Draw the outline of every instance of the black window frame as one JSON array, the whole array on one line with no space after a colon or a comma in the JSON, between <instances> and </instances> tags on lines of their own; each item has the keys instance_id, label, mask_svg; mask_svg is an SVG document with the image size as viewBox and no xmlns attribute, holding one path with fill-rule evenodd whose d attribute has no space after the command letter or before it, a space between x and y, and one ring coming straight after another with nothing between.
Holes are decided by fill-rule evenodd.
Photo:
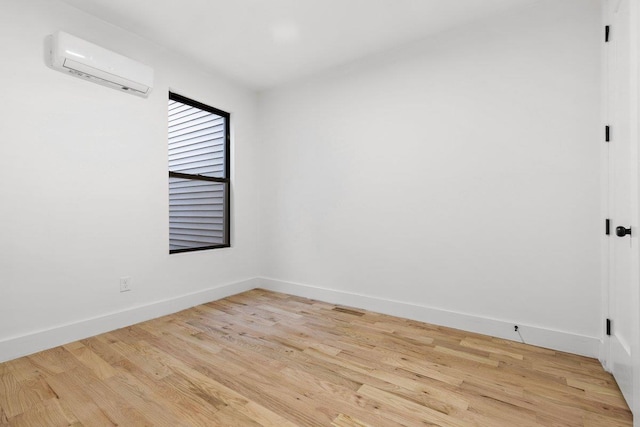
<instances>
[{"instance_id":1,"label":"black window frame","mask_svg":"<svg viewBox=\"0 0 640 427\"><path fill-rule=\"evenodd\" d=\"M224 201L224 241L227 242L223 244L177 249L170 249L169 254L181 253L198 251L231 247L231 200L230 163L230 113L202 103L169 90L169 100L177 101L190 106L215 114L224 118L225 122L224 149L225 153L224 158L224 167L225 173L223 178L205 176L198 174L192 174L169 171L168 176L172 178L186 179L221 183L225 184Z\"/></svg>"}]
</instances>

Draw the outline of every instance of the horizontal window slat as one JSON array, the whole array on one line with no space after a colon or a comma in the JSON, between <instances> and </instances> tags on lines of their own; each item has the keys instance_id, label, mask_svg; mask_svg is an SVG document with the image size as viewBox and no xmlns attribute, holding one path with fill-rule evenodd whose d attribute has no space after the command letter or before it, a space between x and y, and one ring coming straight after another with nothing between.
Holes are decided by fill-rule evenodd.
<instances>
[{"instance_id":1,"label":"horizontal window slat","mask_svg":"<svg viewBox=\"0 0 640 427\"><path fill-rule=\"evenodd\" d=\"M170 152L183 149L189 150L190 149L202 147L219 147L224 149L225 143L224 135L221 133L217 134L209 134L178 140L169 140L169 148Z\"/></svg>"},{"instance_id":2,"label":"horizontal window slat","mask_svg":"<svg viewBox=\"0 0 640 427\"><path fill-rule=\"evenodd\" d=\"M169 150L169 159L175 160L191 156L203 154L210 154L217 157L225 157L224 149L224 145L222 144L209 145L205 143L206 144L200 144L183 147L173 150Z\"/></svg>"},{"instance_id":3,"label":"horizontal window slat","mask_svg":"<svg viewBox=\"0 0 640 427\"><path fill-rule=\"evenodd\" d=\"M182 140L185 136L192 137L188 135L197 131L205 131L202 133L206 133L220 135L225 135L225 129L223 125L218 124L204 123L204 124L197 126L183 128L168 132L168 137L170 141L174 142Z\"/></svg>"},{"instance_id":4,"label":"horizontal window slat","mask_svg":"<svg viewBox=\"0 0 640 427\"><path fill-rule=\"evenodd\" d=\"M207 219L216 220L224 216L225 212L221 209L219 210L187 208L182 210L181 207L171 207L171 212L169 217L170 221L179 222L187 221L189 219L196 219L203 220Z\"/></svg>"},{"instance_id":5,"label":"horizontal window slat","mask_svg":"<svg viewBox=\"0 0 640 427\"><path fill-rule=\"evenodd\" d=\"M195 197L200 197L203 195L210 197L218 197L223 194L224 194L224 190L220 188L214 189L209 188L191 187L179 187L170 189L170 195L180 198L186 197L191 194Z\"/></svg>"},{"instance_id":6,"label":"horizontal window slat","mask_svg":"<svg viewBox=\"0 0 640 427\"><path fill-rule=\"evenodd\" d=\"M201 154L185 155L178 158L170 159L169 163L170 167L174 166L189 165L201 162L204 162L204 164L217 165L223 164L224 161L223 156L217 155L213 153L205 153Z\"/></svg>"},{"instance_id":7,"label":"horizontal window slat","mask_svg":"<svg viewBox=\"0 0 640 427\"><path fill-rule=\"evenodd\" d=\"M212 216L210 215L204 216L187 211L182 212L176 212L170 215L170 221L177 222L199 222L203 223L212 224L218 223L224 219L224 212L220 213L216 216Z\"/></svg>"},{"instance_id":8,"label":"horizontal window slat","mask_svg":"<svg viewBox=\"0 0 640 427\"><path fill-rule=\"evenodd\" d=\"M193 134L193 139L190 134L188 137L177 140L169 140L169 152L173 152L181 150L189 150L201 148L212 147L217 148L215 149L225 148L224 135L220 133L218 134L210 134L197 132Z\"/></svg>"},{"instance_id":9,"label":"horizontal window slat","mask_svg":"<svg viewBox=\"0 0 640 427\"><path fill-rule=\"evenodd\" d=\"M178 162L169 162L169 170L177 172L184 172L190 170L200 169L207 170L212 172L217 171L224 171L224 165L220 162L216 164L210 161L195 161L193 162L182 163Z\"/></svg>"},{"instance_id":10,"label":"horizontal window slat","mask_svg":"<svg viewBox=\"0 0 640 427\"><path fill-rule=\"evenodd\" d=\"M223 230L224 224L222 223L216 223L204 224L200 223L178 222L170 222L171 229L178 229L201 230Z\"/></svg>"},{"instance_id":11,"label":"horizontal window slat","mask_svg":"<svg viewBox=\"0 0 640 427\"><path fill-rule=\"evenodd\" d=\"M212 232L214 233L204 235L198 234L178 233L170 234L171 241L182 242L189 242L201 244L205 244L209 242L217 243L221 243L221 241L224 237L224 232Z\"/></svg>"},{"instance_id":12,"label":"horizontal window slat","mask_svg":"<svg viewBox=\"0 0 640 427\"><path fill-rule=\"evenodd\" d=\"M209 204L205 203L179 203L171 202L170 205L171 212L175 214L181 212L204 212L204 215L215 217L220 215L220 214L224 209L223 203L216 205Z\"/></svg>"},{"instance_id":13,"label":"horizontal window slat","mask_svg":"<svg viewBox=\"0 0 640 427\"><path fill-rule=\"evenodd\" d=\"M225 212L223 211L208 211L182 210L175 210L170 213L169 218L170 222L193 222L212 223L216 223L224 216Z\"/></svg>"},{"instance_id":14,"label":"horizontal window slat","mask_svg":"<svg viewBox=\"0 0 640 427\"><path fill-rule=\"evenodd\" d=\"M182 230L171 232L169 237L174 240L181 240L204 241L211 241L215 239L220 239L224 237L224 233L221 231L187 230L184 230L180 229Z\"/></svg>"},{"instance_id":15,"label":"horizontal window slat","mask_svg":"<svg viewBox=\"0 0 640 427\"><path fill-rule=\"evenodd\" d=\"M207 227L223 227L223 216L213 217L190 217L174 216L176 215L170 217L170 224L188 224L192 226L192 229L196 225L201 225Z\"/></svg>"},{"instance_id":16,"label":"horizontal window slat","mask_svg":"<svg viewBox=\"0 0 640 427\"><path fill-rule=\"evenodd\" d=\"M181 197L171 197L170 202L170 206L182 206L187 204L198 205L209 204L213 205L224 204L224 198L222 194L217 197L213 197L209 196L205 197L185 197L185 195L181 195Z\"/></svg>"},{"instance_id":17,"label":"horizontal window slat","mask_svg":"<svg viewBox=\"0 0 640 427\"><path fill-rule=\"evenodd\" d=\"M189 179L183 178L187 182L170 182L170 189L184 193L190 191L196 192L207 191L224 191L226 183L208 181L195 178L193 179ZM201 183L214 184L216 185L201 185ZM171 177L169 179L177 179Z\"/></svg>"},{"instance_id":18,"label":"horizontal window slat","mask_svg":"<svg viewBox=\"0 0 640 427\"><path fill-rule=\"evenodd\" d=\"M196 199L192 198L188 199L179 199L177 200L173 198L170 201L170 207L178 209L184 207L191 207L199 209L207 209L216 210L218 206L224 205L224 197L218 198L208 198Z\"/></svg>"},{"instance_id":19,"label":"horizontal window slat","mask_svg":"<svg viewBox=\"0 0 640 427\"><path fill-rule=\"evenodd\" d=\"M186 156L205 152L220 156L225 156L225 148L224 144L213 141L203 141L198 143L186 145L170 149L168 152L170 158L175 158L181 156Z\"/></svg>"},{"instance_id":20,"label":"horizontal window slat","mask_svg":"<svg viewBox=\"0 0 640 427\"><path fill-rule=\"evenodd\" d=\"M170 113L168 118L169 126L180 123L192 117L194 118L199 117L203 117L211 113L202 110L191 108L190 109L178 112L174 114Z\"/></svg>"},{"instance_id":21,"label":"horizontal window slat","mask_svg":"<svg viewBox=\"0 0 640 427\"><path fill-rule=\"evenodd\" d=\"M222 190L213 190L204 188L197 191L189 191L192 189L186 188L181 188L177 189L171 189L170 194L172 198L181 199L188 198L190 195L195 198L209 197L213 198L217 198L221 197L226 193Z\"/></svg>"},{"instance_id":22,"label":"horizontal window slat","mask_svg":"<svg viewBox=\"0 0 640 427\"><path fill-rule=\"evenodd\" d=\"M214 229L218 230L224 228L224 222L221 222L222 217L212 218L208 218L212 221L206 222L202 222L198 219L186 218L170 218L170 224L172 228L183 228L196 229L200 228L205 229Z\"/></svg>"},{"instance_id":23,"label":"horizontal window slat","mask_svg":"<svg viewBox=\"0 0 640 427\"><path fill-rule=\"evenodd\" d=\"M170 133L186 128L190 128L202 125L202 124L209 123L213 125L218 125L224 127L224 119L221 117L210 113L202 112L200 113L196 112L193 114L185 115L179 118L169 117L168 128Z\"/></svg>"},{"instance_id":24,"label":"horizontal window slat","mask_svg":"<svg viewBox=\"0 0 640 427\"><path fill-rule=\"evenodd\" d=\"M177 148L185 145L189 145L195 142L201 142L199 141L193 141L197 139L203 141L212 141L217 139L224 138L224 132L220 131L213 131L210 129L205 129L190 133L187 133L183 135L172 137L169 140L169 144L171 148ZM211 142L210 145L215 145L220 144L215 142Z\"/></svg>"},{"instance_id":25,"label":"horizontal window slat","mask_svg":"<svg viewBox=\"0 0 640 427\"><path fill-rule=\"evenodd\" d=\"M206 112L200 112L202 111L197 109L191 108L180 108L169 112L168 121L170 123L174 121L180 120L185 118L199 113L206 114Z\"/></svg>"},{"instance_id":26,"label":"horizontal window slat","mask_svg":"<svg viewBox=\"0 0 640 427\"><path fill-rule=\"evenodd\" d=\"M176 236L170 240L175 243L173 244L185 245L189 247L211 245L224 243L223 240L223 236L216 237L200 238L196 236Z\"/></svg>"},{"instance_id":27,"label":"horizontal window slat","mask_svg":"<svg viewBox=\"0 0 640 427\"><path fill-rule=\"evenodd\" d=\"M224 165L222 162L204 161L199 162L189 162L181 164L175 164L179 162L169 162L169 170L174 172L183 173L200 174L204 175L207 173L220 173L224 171ZM201 170L204 172L193 172L196 170Z\"/></svg>"},{"instance_id":28,"label":"horizontal window slat","mask_svg":"<svg viewBox=\"0 0 640 427\"><path fill-rule=\"evenodd\" d=\"M218 221L222 221L220 222L206 222L208 223L200 222L188 222L188 221L193 218L185 217L179 217L175 218L171 218L170 223L186 224L190 224L193 225L197 224L205 226L217 227L224 228L224 222L222 217L218 218L214 218ZM192 228L194 227L189 227Z\"/></svg>"},{"instance_id":29,"label":"horizontal window slat","mask_svg":"<svg viewBox=\"0 0 640 427\"><path fill-rule=\"evenodd\" d=\"M193 107L177 102L172 102L169 106L169 114L176 114L176 112L187 110L193 108Z\"/></svg>"},{"instance_id":30,"label":"horizontal window slat","mask_svg":"<svg viewBox=\"0 0 640 427\"><path fill-rule=\"evenodd\" d=\"M210 133L223 132L222 126L209 122L208 122L195 126L187 127L173 131L170 131L168 135L171 140L178 139L186 135L194 134L199 132Z\"/></svg>"},{"instance_id":31,"label":"horizontal window slat","mask_svg":"<svg viewBox=\"0 0 640 427\"><path fill-rule=\"evenodd\" d=\"M195 118L192 120L178 124L170 124L168 132L170 137L172 138L183 134L189 132L202 129L214 129L213 131L224 130L224 123L221 119L210 116L204 116L206 117Z\"/></svg>"},{"instance_id":32,"label":"horizontal window slat","mask_svg":"<svg viewBox=\"0 0 640 427\"><path fill-rule=\"evenodd\" d=\"M203 199L207 198L212 199L221 199L224 195L224 191L206 191L190 192L192 191L187 192L171 191L171 195L173 200L192 199Z\"/></svg>"},{"instance_id":33,"label":"horizontal window slat","mask_svg":"<svg viewBox=\"0 0 640 427\"><path fill-rule=\"evenodd\" d=\"M169 185L174 186L176 188L199 187L208 187L216 191L226 188L227 183L221 182L213 182L199 179L194 177L193 179L181 178L169 177Z\"/></svg>"},{"instance_id":34,"label":"horizontal window slat","mask_svg":"<svg viewBox=\"0 0 640 427\"><path fill-rule=\"evenodd\" d=\"M191 193L188 188L180 188L176 189L170 189L170 195L174 195L179 198L186 196ZM194 197L199 197L199 193L207 192L211 193L211 195L218 198L221 194L225 194L225 191L216 189L214 190L206 189L202 189L202 191L193 192ZM186 189L188 191L182 191Z\"/></svg>"},{"instance_id":35,"label":"horizontal window slat","mask_svg":"<svg viewBox=\"0 0 640 427\"><path fill-rule=\"evenodd\" d=\"M201 216L209 216L214 217L218 216L223 215L224 211L224 207L220 204L219 208L214 208L208 207L204 208L198 205L190 206L176 205L174 206L170 206L171 212L170 216L178 215L182 213L190 215Z\"/></svg>"},{"instance_id":36,"label":"horizontal window slat","mask_svg":"<svg viewBox=\"0 0 640 427\"><path fill-rule=\"evenodd\" d=\"M222 164L214 165L216 164L207 164L207 162L198 162L193 164L175 165L169 165L169 170L175 172L195 174L200 174L205 175L209 173L219 173L224 171L224 165Z\"/></svg>"}]
</instances>

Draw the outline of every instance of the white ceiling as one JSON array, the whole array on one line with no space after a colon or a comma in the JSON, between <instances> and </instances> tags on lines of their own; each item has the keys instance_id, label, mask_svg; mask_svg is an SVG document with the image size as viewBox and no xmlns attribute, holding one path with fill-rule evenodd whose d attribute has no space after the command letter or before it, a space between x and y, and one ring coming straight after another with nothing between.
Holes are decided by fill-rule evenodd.
<instances>
[{"instance_id":1,"label":"white ceiling","mask_svg":"<svg viewBox=\"0 0 640 427\"><path fill-rule=\"evenodd\" d=\"M534 3L539 0L63 0L70 5L184 55L211 69L224 74L254 89L264 89L378 52L384 51L447 29L452 27Z\"/></svg>"}]
</instances>

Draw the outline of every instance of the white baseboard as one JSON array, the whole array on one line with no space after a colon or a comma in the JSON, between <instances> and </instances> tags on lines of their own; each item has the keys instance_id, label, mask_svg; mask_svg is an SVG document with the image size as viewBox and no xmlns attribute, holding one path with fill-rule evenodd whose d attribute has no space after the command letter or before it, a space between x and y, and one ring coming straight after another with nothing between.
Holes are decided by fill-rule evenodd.
<instances>
[{"instance_id":1,"label":"white baseboard","mask_svg":"<svg viewBox=\"0 0 640 427\"><path fill-rule=\"evenodd\" d=\"M195 306L220 299L256 288L262 282L254 278L221 286L194 293L179 296L174 298L158 301L95 317L38 331L24 335L4 339L0 341L0 362L6 361L96 335L180 311Z\"/></svg>"},{"instance_id":2,"label":"white baseboard","mask_svg":"<svg viewBox=\"0 0 640 427\"><path fill-rule=\"evenodd\" d=\"M183 310L195 306L220 299L256 288L260 288L333 303L360 308L391 315L517 341L519 337L513 329L513 322L464 314L411 303L368 296L364 295L265 278L254 278L170 299L158 301L79 321L0 340L0 363L9 360L110 331ZM591 357L598 357L601 343L598 338L579 335L567 332L552 330L519 323L520 332L528 344Z\"/></svg>"},{"instance_id":3,"label":"white baseboard","mask_svg":"<svg viewBox=\"0 0 640 427\"><path fill-rule=\"evenodd\" d=\"M344 305L448 327L516 341L520 341L520 337L514 330L514 322L482 317L399 301L385 299L347 292L266 278L258 278L259 286L265 289L318 300L331 303ZM567 352L595 358L599 358L600 346L600 338L591 337L518 323L519 329L526 343L559 351Z\"/></svg>"}]
</instances>

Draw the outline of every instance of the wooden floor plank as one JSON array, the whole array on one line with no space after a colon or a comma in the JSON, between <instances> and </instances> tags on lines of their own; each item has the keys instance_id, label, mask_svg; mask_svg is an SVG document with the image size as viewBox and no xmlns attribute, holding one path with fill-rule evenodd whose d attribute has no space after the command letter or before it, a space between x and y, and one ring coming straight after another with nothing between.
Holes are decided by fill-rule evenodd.
<instances>
[{"instance_id":1,"label":"wooden floor plank","mask_svg":"<svg viewBox=\"0 0 640 427\"><path fill-rule=\"evenodd\" d=\"M372 427L372 426L354 418L344 414L339 414L333 421L331 425L334 427Z\"/></svg>"},{"instance_id":2,"label":"wooden floor plank","mask_svg":"<svg viewBox=\"0 0 640 427\"><path fill-rule=\"evenodd\" d=\"M59 399L49 399L39 403L25 412L9 419L7 425L13 427L65 427L69 426L76 427L82 427L83 424L67 409L64 408Z\"/></svg>"},{"instance_id":3,"label":"wooden floor plank","mask_svg":"<svg viewBox=\"0 0 640 427\"><path fill-rule=\"evenodd\" d=\"M505 340L338 305L257 289L170 315L0 364L0 427L31 426L268 426L272 427L319 426L350 427L394 426L587 427L631 427L633 419L612 376L604 371L597 360Z\"/></svg>"},{"instance_id":4,"label":"wooden floor plank","mask_svg":"<svg viewBox=\"0 0 640 427\"><path fill-rule=\"evenodd\" d=\"M81 423L88 426L92 425L101 426L117 426L118 424L112 418L91 399L88 392L90 385L98 377L91 376L89 369L82 369L76 368L71 370L53 375L45 379L61 401L66 403L73 413Z\"/></svg>"}]
</instances>

